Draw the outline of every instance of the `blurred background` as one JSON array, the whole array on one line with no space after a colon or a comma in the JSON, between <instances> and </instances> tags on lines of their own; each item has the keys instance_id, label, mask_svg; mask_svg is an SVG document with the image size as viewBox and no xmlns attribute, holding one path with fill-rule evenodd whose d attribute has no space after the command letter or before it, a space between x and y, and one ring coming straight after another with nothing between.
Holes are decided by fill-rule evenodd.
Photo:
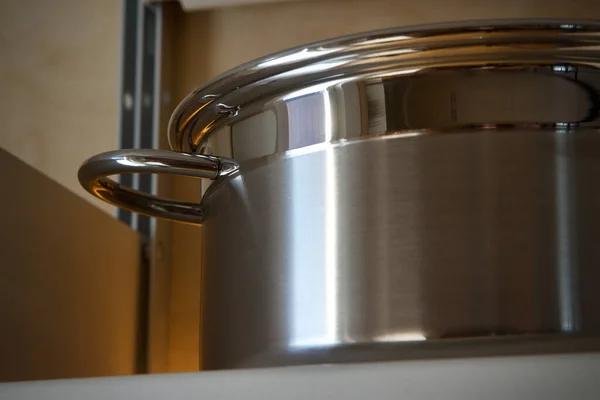
<instances>
[{"instance_id":1,"label":"blurred background","mask_svg":"<svg viewBox=\"0 0 600 400\"><path fill-rule=\"evenodd\" d=\"M600 17L600 4L593 0L560 1L556 0L418 0L188 0L161 2L130 0L0 0L0 167L3 187L0 214L0 381L30 380L199 370L200 283L200 228L153 221L116 210L85 193L77 181L77 169L85 159L102 151L129 147L167 147L165 130L169 115L184 96L213 76L246 61L307 42L361 31L407 25L472 19L544 17L590 19ZM155 181L142 179L124 183L179 198L199 200L200 190L196 181L161 178Z\"/></svg>"}]
</instances>

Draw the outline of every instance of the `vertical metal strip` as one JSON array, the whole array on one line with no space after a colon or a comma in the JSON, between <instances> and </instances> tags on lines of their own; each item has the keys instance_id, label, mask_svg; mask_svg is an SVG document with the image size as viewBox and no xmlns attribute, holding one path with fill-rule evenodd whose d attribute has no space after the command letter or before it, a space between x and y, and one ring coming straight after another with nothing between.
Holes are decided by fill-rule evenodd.
<instances>
[{"instance_id":1,"label":"vertical metal strip","mask_svg":"<svg viewBox=\"0 0 600 400\"><path fill-rule=\"evenodd\" d=\"M123 8L124 15L123 22L122 53L121 100L120 109L119 144L120 148L134 148L134 124L135 118L134 111L135 99L136 67L136 51L138 39L137 35L138 15L138 0L125 0ZM130 226L132 223L132 212L118 208L118 218ZM133 186L133 175L124 175L119 178L121 183L127 186Z\"/></svg>"},{"instance_id":2,"label":"vertical metal strip","mask_svg":"<svg viewBox=\"0 0 600 400\"><path fill-rule=\"evenodd\" d=\"M160 46L161 42L160 31L162 12L162 4L148 4L143 0L124 0L123 49L122 60L121 111L119 131L121 148L156 148L158 141L158 107L160 107L159 92L159 80ZM139 232L141 241L141 262L139 276L140 283L138 318L138 326L136 372L141 373L149 371L150 315L150 247L154 233L154 219L124 210L118 210L118 218ZM134 174L119 177L122 184L144 192L157 194L157 180L155 176Z\"/></svg>"},{"instance_id":3,"label":"vertical metal strip","mask_svg":"<svg viewBox=\"0 0 600 400\"><path fill-rule=\"evenodd\" d=\"M137 134L140 148L153 148L155 141L155 119L154 112L155 108L154 104L157 98L156 87L157 85L155 71L156 70L157 58L156 46L157 42L157 9L158 5L152 6L144 6L143 12L144 16L143 21L143 42L141 48L141 69L140 96L141 100L139 110L140 114ZM138 177L138 189L147 193L156 193L156 189L153 184L152 176L145 174ZM137 215L137 228L139 232L150 238L151 233L151 225L149 217Z\"/></svg>"},{"instance_id":4,"label":"vertical metal strip","mask_svg":"<svg viewBox=\"0 0 600 400\"><path fill-rule=\"evenodd\" d=\"M157 89L159 80L156 67L159 63L157 47L160 43L157 28L160 24L161 4L147 4L142 0L124 0L123 59L121 119L120 128L120 148L156 148L157 138L156 110L158 102L158 94ZM147 240L151 235L151 218L132 213L126 210L119 210L119 219L123 221L142 234ZM156 193L156 178L149 175L136 175L124 175L120 177L122 184L144 192Z\"/></svg>"},{"instance_id":5,"label":"vertical metal strip","mask_svg":"<svg viewBox=\"0 0 600 400\"><path fill-rule=\"evenodd\" d=\"M160 147L159 130L161 107L161 73L162 51L162 23L163 19L162 6L158 5L154 7L154 27L153 34L154 38L153 45L153 59L152 100L152 108L149 112L151 118L150 120L151 126L147 132L151 132L151 142L149 146L157 149ZM158 195L158 177L155 173L150 176L150 192L155 195ZM150 236L154 238L156 229L156 219L151 217L149 228Z\"/></svg>"},{"instance_id":6,"label":"vertical metal strip","mask_svg":"<svg viewBox=\"0 0 600 400\"><path fill-rule=\"evenodd\" d=\"M136 36L135 59L135 68L136 72L134 80L135 85L134 104L134 119L133 142L133 148L141 148L141 128L142 100L143 64L144 39L145 23L145 5L143 0L136 0L138 9L137 13ZM138 226L139 214L133 213L131 220L131 227L138 231ZM134 174L133 177L132 187L137 190L140 189L139 184L140 178L139 174Z\"/></svg>"},{"instance_id":7,"label":"vertical metal strip","mask_svg":"<svg viewBox=\"0 0 600 400\"><path fill-rule=\"evenodd\" d=\"M571 143L573 132L568 127L562 128L558 127L557 133L556 180L556 208L557 230L556 235L557 275L561 331L568 333L578 332L580 328L579 303L579 294L577 288L577 258L576 245L577 241L575 225L576 200L575 198L576 176Z\"/></svg>"},{"instance_id":8,"label":"vertical metal strip","mask_svg":"<svg viewBox=\"0 0 600 400\"><path fill-rule=\"evenodd\" d=\"M171 277L169 252L164 248L169 246L171 235L170 223L160 222L155 218L150 218L150 237L148 257L149 265L148 329L147 350L147 373L161 373L169 371L169 334L170 288ZM173 25L174 5L161 3L160 7L154 8L155 16L154 77L153 118L152 123L153 139L152 148L164 148L166 138L159 134L166 128L165 123L171 111L171 107L166 105L169 100L170 80L168 63L170 54L169 40ZM166 186L165 177L160 177L156 174L151 174L152 194L165 196Z\"/></svg>"},{"instance_id":9,"label":"vertical metal strip","mask_svg":"<svg viewBox=\"0 0 600 400\"><path fill-rule=\"evenodd\" d=\"M141 40L139 44L139 62L138 79L139 103L136 135L139 148L155 148L158 141L157 108L160 103L160 80L157 74L157 65L161 63L160 54L161 37L159 28L162 22L162 4L147 4L143 1L139 1L142 5L143 24ZM145 370L150 371L152 351L151 346L152 335L151 331L152 317L151 298L153 289L151 280L154 273L151 269L154 265L151 259L153 252L152 246L155 234L155 219L137 214L137 229L146 240L146 245L143 250L146 263L144 273L144 286L147 290L143 293L144 315L145 339L143 343L145 356L143 360ZM157 180L155 175L138 175L137 188L143 192L157 194Z\"/></svg>"}]
</instances>

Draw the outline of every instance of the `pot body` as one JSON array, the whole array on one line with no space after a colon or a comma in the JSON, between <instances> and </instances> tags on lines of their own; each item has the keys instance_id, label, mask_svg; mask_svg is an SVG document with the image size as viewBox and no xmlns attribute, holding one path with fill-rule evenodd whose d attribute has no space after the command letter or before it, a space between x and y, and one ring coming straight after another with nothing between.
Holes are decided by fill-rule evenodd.
<instances>
[{"instance_id":1,"label":"pot body","mask_svg":"<svg viewBox=\"0 0 600 400\"><path fill-rule=\"evenodd\" d=\"M237 176L212 188L204 201L207 219L204 225L202 292L202 362L205 369L215 369L318 362L337 362L459 355L569 350L599 346L593 337L600 332L599 306L600 256L597 240L600 236L600 136L595 129L476 130L424 135L393 135L314 149L308 152L253 165Z\"/></svg>"},{"instance_id":2,"label":"pot body","mask_svg":"<svg viewBox=\"0 0 600 400\"><path fill-rule=\"evenodd\" d=\"M202 292L202 366L206 369L434 357L600 349L600 290L600 250L595 246L600 233L600 23L546 20L480 22L401 28L353 35L298 47L239 66L192 92L174 111L167 133L173 152L119 151L94 157L80 169L79 179L90 192L114 204L149 215L204 225ZM162 199L125 188L106 177L119 172L168 173L216 179L199 204Z\"/></svg>"}]
</instances>

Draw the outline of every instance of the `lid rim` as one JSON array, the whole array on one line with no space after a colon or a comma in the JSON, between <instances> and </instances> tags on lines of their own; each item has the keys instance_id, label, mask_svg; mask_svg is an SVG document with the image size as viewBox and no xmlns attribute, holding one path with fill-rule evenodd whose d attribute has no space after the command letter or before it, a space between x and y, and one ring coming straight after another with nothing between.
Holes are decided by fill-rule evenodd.
<instances>
[{"instance_id":1,"label":"lid rim","mask_svg":"<svg viewBox=\"0 0 600 400\"><path fill-rule=\"evenodd\" d=\"M479 46L515 39L514 32L527 32L538 33L528 37L520 36L524 43L537 43L542 39L555 45L554 52L570 43L582 47L588 43L596 54L600 48L600 21L557 19L512 19L500 20L463 21L420 25L363 32L310 43L265 56L240 65L221 74L195 90L178 105L169 120L168 139L172 150L184 152L196 152L199 137L205 137L218 127L224 125L223 119L227 119L231 124L240 111L240 101L231 101L251 89L263 88L276 82L283 87L279 92L297 90L308 85L302 78L310 78L310 68L332 60L339 60L346 56L355 76L361 71L359 66L351 64L365 55L378 50L407 48L418 55L432 49L449 49L455 46L471 47L475 44ZM322 79L334 79L335 67L322 70ZM292 75L294 79L284 80L285 74ZM465 34L460 40L451 36ZM549 40L560 34L561 40ZM306 79L310 85L315 80ZM482 33L475 37L471 33ZM525 48L522 52L532 51ZM597 53L594 58L600 60Z\"/></svg>"}]
</instances>

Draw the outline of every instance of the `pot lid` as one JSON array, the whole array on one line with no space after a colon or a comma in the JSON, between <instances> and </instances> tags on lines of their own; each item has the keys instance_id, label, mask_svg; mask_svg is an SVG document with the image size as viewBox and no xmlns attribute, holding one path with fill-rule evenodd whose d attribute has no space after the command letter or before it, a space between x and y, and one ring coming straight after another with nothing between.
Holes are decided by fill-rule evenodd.
<instances>
[{"instance_id":1,"label":"pot lid","mask_svg":"<svg viewBox=\"0 0 600 400\"><path fill-rule=\"evenodd\" d=\"M277 98L284 98L286 94L317 85L324 85L336 81L380 80L396 76L421 75L429 71L447 69L488 69L500 65L505 68L517 65L549 65L567 70L573 65L586 66L596 69L600 64L600 23L591 21L546 20L512 20L450 23L390 29L350 35L297 47L243 64L217 77L195 90L182 101L174 112L169 123L168 136L172 150L184 152L203 152L202 145L214 131L261 112L266 104Z\"/></svg>"}]
</instances>

